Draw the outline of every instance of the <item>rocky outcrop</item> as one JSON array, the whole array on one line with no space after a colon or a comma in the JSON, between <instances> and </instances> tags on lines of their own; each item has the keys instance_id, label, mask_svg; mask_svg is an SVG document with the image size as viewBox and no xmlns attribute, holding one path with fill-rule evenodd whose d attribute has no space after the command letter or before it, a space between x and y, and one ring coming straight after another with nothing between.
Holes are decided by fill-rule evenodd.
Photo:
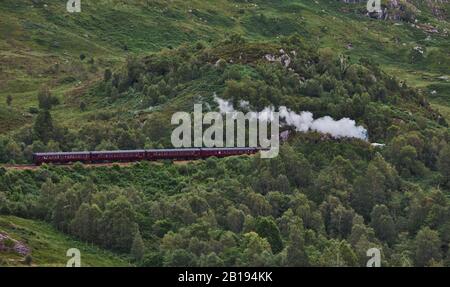
<instances>
[{"instance_id":1,"label":"rocky outcrop","mask_svg":"<svg viewBox=\"0 0 450 287\"><path fill-rule=\"evenodd\" d=\"M421 11L415 6L417 5L414 0L388 0L381 6L381 11L368 13L367 14L368 17L385 20L404 21L413 23L415 20L417 15ZM443 5L449 2L449 0L426 0L424 1L434 16L439 19L444 19L447 17L447 13ZM367 0L338 0L345 3L367 3Z\"/></svg>"},{"instance_id":2,"label":"rocky outcrop","mask_svg":"<svg viewBox=\"0 0 450 287\"><path fill-rule=\"evenodd\" d=\"M0 233L0 252L10 252L12 251L21 255L24 256L28 255L30 252L30 248L21 242L13 239L6 234Z\"/></svg>"},{"instance_id":3,"label":"rocky outcrop","mask_svg":"<svg viewBox=\"0 0 450 287\"><path fill-rule=\"evenodd\" d=\"M285 68L288 68L290 65L292 60L288 53L287 53L282 49L280 49L279 54L280 52L280 56L278 56L271 54L266 54L264 57L267 61L272 62L278 62L282 64ZM291 54L295 56L296 52L292 50Z\"/></svg>"},{"instance_id":4,"label":"rocky outcrop","mask_svg":"<svg viewBox=\"0 0 450 287\"><path fill-rule=\"evenodd\" d=\"M396 0L389 0L386 5L382 5L381 11L377 12L368 13L367 16L374 18L386 20L403 21L409 22L413 23L415 21L418 10L415 6L410 3L406 1Z\"/></svg>"}]
</instances>

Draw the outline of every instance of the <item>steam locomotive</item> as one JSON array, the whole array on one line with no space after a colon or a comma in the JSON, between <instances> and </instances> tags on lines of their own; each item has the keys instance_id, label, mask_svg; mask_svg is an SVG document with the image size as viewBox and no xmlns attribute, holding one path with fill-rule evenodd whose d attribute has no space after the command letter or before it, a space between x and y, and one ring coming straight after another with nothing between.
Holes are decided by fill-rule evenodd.
<instances>
[{"instance_id":1,"label":"steam locomotive","mask_svg":"<svg viewBox=\"0 0 450 287\"><path fill-rule=\"evenodd\" d=\"M105 151L64 152L36 153L33 154L33 164L40 165L44 163L61 164L67 164L76 162L89 163L125 162L131 162L147 160L151 161L162 160L173 160L177 161L184 160L193 160L211 157L223 157L254 154L264 149L251 147L245 147L241 148L194 148L170 149L129 150Z\"/></svg>"}]
</instances>

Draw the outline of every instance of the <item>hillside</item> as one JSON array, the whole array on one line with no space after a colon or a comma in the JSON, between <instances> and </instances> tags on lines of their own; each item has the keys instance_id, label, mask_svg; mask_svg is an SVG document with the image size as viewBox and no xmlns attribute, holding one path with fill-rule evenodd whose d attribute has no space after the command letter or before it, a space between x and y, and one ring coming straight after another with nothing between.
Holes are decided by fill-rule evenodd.
<instances>
[{"instance_id":1,"label":"hillside","mask_svg":"<svg viewBox=\"0 0 450 287\"><path fill-rule=\"evenodd\" d=\"M366 251L373 246L382 250L383 266L450 266L450 82L450 55L448 1L383 1L383 15L366 15L364 2L317 0L272 1L268 0L121 1L117 0L83 1L81 14L65 13L65 1L47 0L3 0L0 4L0 164L30 164L33 152L134 149L171 147L171 116L178 111L193 112L193 104L202 104L205 111L221 111L221 102L244 112L284 107L294 120L281 126L292 131L277 157L269 160L252 157L215 158L179 165L167 161L156 164L145 162L127 166L116 165L87 168L79 163L65 167L47 165L31 170L16 170L0 166L0 232L30 245L36 265L59 265L66 245L75 244L87 252L87 265L119 266L126 262L112 254L120 254L139 266L366 266ZM311 121L326 123L328 127L301 129L303 115L311 115ZM342 136L340 124L343 119L363 133ZM40 249L46 243L50 249Z\"/></svg>"},{"instance_id":2,"label":"hillside","mask_svg":"<svg viewBox=\"0 0 450 287\"><path fill-rule=\"evenodd\" d=\"M81 254L81 263L83 267L94 266L102 267L109 266L127 266L131 265L127 261L114 254L89 245L81 243L57 231L48 224L38 221L22 219L17 217L9 216L0 216L0 233L3 237L7 236L11 240L21 243L25 248L21 248L32 257L32 266L43 267L64 267L70 258L66 256L67 249L76 248L80 250ZM11 266L27 266L24 261L25 255L15 251L10 251L6 252L2 250L0 253L0 267ZM5 242L4 237L0 242L0 246Z\"/></svg>"},{"instance_id":3,"label":"hillside","mask_svg":"<svg viewBox=\"0 0 450 287\"><path fill-rule=\"evenodd\" d=\"M7 131L32 121L34 115L29 113L31 107L36 107L36 91L46 84L62 103L54 112L59 121L75 125L96 111L97 107L90 104L84 112L79 110L80 97L92 83L101 77L105 68L117 69L129 55L146 53L177 46L182 43L199 41L212 42L222 39L224 35L238 33L249 39L274 41L281 36L299 32L306 40L348 55L356 61L360 58L370 58L379 63L386 69L414 86L425 88L430 92L436 90L435 104L446 115L448 111L445 99L448 94L448 70L449 64L448 49L448 23L435 17L427 6L419 5L421 9L419 23L430 23L437 28L438 33L429 33L419 26L413 28L409 23L372 20L359 11L364 4L347 4L334 1L285 1L278 3L271 1L170 1L130 1L124 2L99 1L83 3L83 12L79 14L69 14L64 11L65 7L61 1L4 0L0 5L2 13L1 26L3 36L0 45L2 71L0 81L0 101L4 104L8 95L12 96L12 111L1 108L2 130ZM419 46L427 50L423 59L410 60L414 48ZM115 110L120 107L110 106L107 110Z\"/></svg>"}]
</instances>

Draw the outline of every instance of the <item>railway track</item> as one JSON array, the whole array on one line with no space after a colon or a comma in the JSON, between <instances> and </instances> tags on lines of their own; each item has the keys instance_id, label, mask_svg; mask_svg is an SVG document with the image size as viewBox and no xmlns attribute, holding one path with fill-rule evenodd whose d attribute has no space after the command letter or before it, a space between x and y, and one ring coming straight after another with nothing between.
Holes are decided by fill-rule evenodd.
<instances>
[{"instance_id":1,"label":"railway track","mask_svg":"<svg viewBox=\"0 0 450 287\"><path fill-rule=\"evenodd\" d=\"M35 165L0 165L0 168L3 168L9 170L31 170L36 169L39 167Z\"/></svg>"},{"instance_id":2,"label":"railway track","mask_svg":"<svg viewBox=\"0 0 450 287\"><path fill-rule=\"evenodd\" d=\"M83 164L83 167L95 167L114 166L122 166L124 167L133 165L137 163L138 162L113 162L109 163L103 163L87 164ZM0 167L4 168L8 170L36 170L42 167L43 166L39 166L32 164L28 164L30 165L0 165ZM74 165L72 164L57 164L52 166L65 167L71 167Z\"/></svg>"},{"instance_id":3,"label":"railway track","mask_svg":"<svg viewBox=\"0 0 450 287\"><path fill-rule=\"evenodd\" d=\"M112 162L108 163L98 163L84 164L81 166L90 168L99 167L110 167L114 166L127 167L137 164L139 162ZM38 166L33 164L23 165L10 165L6 164L4 165L0 165L0 168L4 168L7 170L36 170L42 167L43 166ZM197 160L184 160L182 161L174 161L174 164L181 165L189 163L199 161ZM64 167L68 168L73 166L73 164L55 164L54 166L60 167ZM154 161L156 162L150 162L157 165L163 164L162 163L162 162Z\"/></svg>"}]
</instances>

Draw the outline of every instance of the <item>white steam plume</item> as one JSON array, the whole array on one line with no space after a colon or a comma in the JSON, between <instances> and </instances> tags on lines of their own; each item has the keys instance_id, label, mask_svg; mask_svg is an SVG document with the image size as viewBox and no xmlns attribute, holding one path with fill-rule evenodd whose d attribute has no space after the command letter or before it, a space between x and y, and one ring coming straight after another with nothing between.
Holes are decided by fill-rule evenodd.
<instances>
[{"instance_id":1,"label":"white steam plume","mask_svg":"<svg viewBox=\"0 0 450 287\"><path fill-rule=\"evenodd\" d=\"M296 131L302 132L315 131L325 134L329 134L335 138L343 138L341 137L356 138L367 140L368 138L368 132L363 126L357 126L354 120L347 118L343 118L337 121L329 116L321 117L323 118L314 119L313 114L308 111L303 111L299 114L291 110L284 106L280 106L279 109L280 120L284 120L285 124L291 126L295 127ZM252 116L261 120L272 121L273 117L274 107L266 107L260 112L251 112ZM215 100L219 105L220 112L224 114L227 113L233 113L235 110L232 103L215 96ZM249 107L249 103L241 100L240 105L242 107Z\"/></svg>"}]
</instances>

